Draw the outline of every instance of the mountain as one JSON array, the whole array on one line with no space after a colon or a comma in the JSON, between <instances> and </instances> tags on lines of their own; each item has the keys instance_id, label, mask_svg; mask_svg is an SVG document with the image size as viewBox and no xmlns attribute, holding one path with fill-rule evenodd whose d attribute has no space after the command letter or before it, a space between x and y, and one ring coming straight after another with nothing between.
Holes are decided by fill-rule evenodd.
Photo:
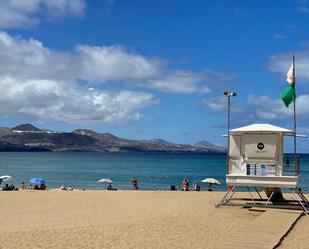
<instances>
[{"instance_id":1,"label":"mountain","mask_svg":"<svg viewBox=\"0 0 309 249\"><path fill-rule=\"evenodd\" d=\"M162 139L151 139L149 140L142 140L146 143L158 144L162 144L171 145L172 143Z\"/></svg>"},{"instance_id":2,"label":"mountain","mask_svg":"<svg viewBox=\"0 0 309 249\"><path fill-rule=\"evenodd\" d=\"M211 144L206 141L203 142L210 144L212 146L204 146L200 143L194 146L187 144L176 144L161 139L141 140L135 140L118 137L109 133L98 133L92 130L86 129L77 129L71 132L57 132L45 130L42 130L30 124L24 124L11 128L0 128L0 151L86 151L109 152L128 152L132 151L137 152L177 152L200 153L223 153L224 149Z\"/></svg>"},{"instance_id":3,"label":"mountain","mask_svg":"<svg viewBox=\"0 0 309 249\"><path fill-rule=\"evenodd\" d=\"M13 130L18 131L24 131L33 132L37 132L41 131L41 130L31 124L23 124L19 125L15 127L12 128Z\"/></svg>"},{"instance_id":4,"label":"mountain","mask_svg":"<svg viewBox=\"0 0 309 249\"><path fill-rule=\"evenodd\" d=\"M226 148L217 146L205 140L203 140L193 145L195 147L202 148L210 150L213 150L225 152L226 150Z\"/></svg>"}]
</instances>

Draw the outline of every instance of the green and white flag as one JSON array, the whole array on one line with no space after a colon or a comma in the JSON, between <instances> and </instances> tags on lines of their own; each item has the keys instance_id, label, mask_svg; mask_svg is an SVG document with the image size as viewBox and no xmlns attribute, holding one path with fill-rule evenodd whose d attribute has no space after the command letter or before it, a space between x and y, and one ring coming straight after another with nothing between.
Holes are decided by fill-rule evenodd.
<instances>
[{"instance_id":1,"label":"green and white flag","mask_svg":"<svg viewBox=\"0 0 309 249\"><path fill-rule=\"evenodd\" d=\"M294 102L296 98L295 91L295 77L294 70L294 66L293 63L289 70L287 74L287 81L289 85L284 89L280 96L280 97L283 101L286 107L287 107L292 103Z\"/></svg>"}]
</instances>

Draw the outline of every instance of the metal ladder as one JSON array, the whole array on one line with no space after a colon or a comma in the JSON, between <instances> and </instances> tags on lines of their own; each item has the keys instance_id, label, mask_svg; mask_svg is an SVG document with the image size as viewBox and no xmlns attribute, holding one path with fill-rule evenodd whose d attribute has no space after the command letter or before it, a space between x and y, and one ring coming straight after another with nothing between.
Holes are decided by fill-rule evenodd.
<instances>
[{"instance_id":1,"label":"metal ladder","mask_svg":"<svg viewBox=\"0 0 309 249\"><path fill-rule=\"evenodd\" d=\"M292 189L292 193L298 198L298 201L302 207L305 213L308 214L309 212L309 202L308 200L300 190L296 187L297 188Z\"/></svg>"}]
</instances>

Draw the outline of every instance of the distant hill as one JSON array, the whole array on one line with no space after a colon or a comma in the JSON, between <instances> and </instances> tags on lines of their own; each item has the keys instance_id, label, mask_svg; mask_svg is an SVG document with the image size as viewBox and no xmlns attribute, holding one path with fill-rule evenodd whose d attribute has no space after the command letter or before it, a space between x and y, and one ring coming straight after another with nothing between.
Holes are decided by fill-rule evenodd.
<instances>
[{"instance_id":1,"label":"distant hill","mask_svg":"<svg viewBox=\"0 0 309 249\"><path fill-rule=\"evenodd\" d=\"M12 133L12 129L11 128L1 127L0 128L0 137L6 135L8 135Z\"/></svg>"},{"instance_id":2,"label":"distant hill","mask_svg":"<svg viewBox=\"0 0 309 249\"><path fill-rule=\"evenodd\" d=\"M135 140L118 137L109 133L100 133L87 129L77 129L71 132L57 132L45 130L42 130L30 124L23 124L12 128L0 128L0 151L86 151L109 152L128 152L132 151L137 152L159 152L212 153L224 153L224 148L219 147L204 141L195 145L183 144L177 144L166 141L162 139L140 140Z\"/></svg>"},{"instance_id":3,"label":"distant hill","mask_svg":"<svg viewBox=\"0 0 309 249\"><path fill-rule=\"evenodd\" d=\"M36 127L31 124L22 124L17 126L16 126L12 128L13 130L20 131L29 131L36 132L41 131L40 129Z\"/></svg>"},{"instance_id":4,"label":"distant hill","mask_svg":"<svg viewBox=\"0 0 309 249\"><path fill-rule=\"evenodd\" d=\"M205 140L203 140L193 145L195 147L202 148L210 150L222 151L222 152L226 151L226 148L217 146Z\"/></svg>"},{"instance_id":5,"label":"distant hill","mask_svg":"<svg viewBox=\"0 0 309 249\"><path fill-rule=\"evenodd\" d=\"M174 143L172 143L162 139L151 139L149 140L144 140L142 141L146 143L161 144L166 144L170 145Z\"/></svg>"}]
</instances>

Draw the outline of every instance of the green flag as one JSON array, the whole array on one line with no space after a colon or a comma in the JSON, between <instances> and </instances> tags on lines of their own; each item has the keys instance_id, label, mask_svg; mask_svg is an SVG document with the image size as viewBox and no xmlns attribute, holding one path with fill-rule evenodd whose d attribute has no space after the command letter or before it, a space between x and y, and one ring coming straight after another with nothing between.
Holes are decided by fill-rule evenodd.
<instances>
[{"instance_id":1,"label":"green flag","mask_svg":"<svg viewBox=\"0 0 309 249\"><path fill-rule=\"evenodd\" d=\"M295 88L294 84L292 85L287 86L281 94L280 97L283 101L286 107L287 107L292 103L295 101Z\"/></svg>"},{"instance_id":2,"label":"green flag","mask_svg":"<svg viewBox=\"0 0 309 249\"><path fill-rule=\"evenodd\" d=\"M295 91L295 79L294 70L294 66L293 63L287 74L287 81L289 84L283 91L280 96L280 97L283 101L286 107L287 107L292 103L294 102L296 98Z\"/></svg>"}]
</instances>

